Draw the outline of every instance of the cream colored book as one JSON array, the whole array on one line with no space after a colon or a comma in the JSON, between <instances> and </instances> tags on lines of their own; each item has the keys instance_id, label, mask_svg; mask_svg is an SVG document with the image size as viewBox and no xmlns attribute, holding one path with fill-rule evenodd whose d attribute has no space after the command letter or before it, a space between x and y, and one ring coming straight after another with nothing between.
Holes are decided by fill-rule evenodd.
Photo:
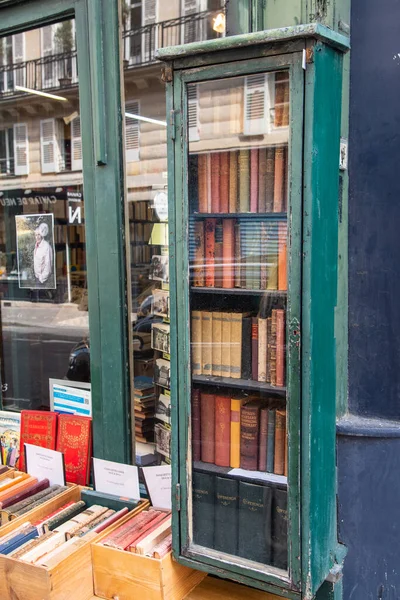
<instances>
[{"instance_id":1,"label":"cream colored book","mask_svg":"<svg viewBox=\"0 0 400 600\"><path fill-rule=\"evenodd\" d=\"M88 522L96 517L99 509L102 511L108 509L98 505L94 505L87 509L76 515L72 518L54 529L54 531L63 533L67 534L74 529L80 527L84 525Z\"/></svg>"},{"instance_id":2,"label":"cream colored book","mask_svg":"<svg viewBox=\"0 0 400 600\"><path fill-rule=\"evenodd\" d=\"M21 546L20 546L8 555L13 558L18 559L24 554L39 544L40 544L52 534L50 531L49 533L33 539L26 542Z\"/></svg>"},{"instance_id":3,"label":"cream colored book","mask_svg":"<svg viewBox=\"0 0 400 600\"><path fill-rule=\"evenodd\" d=\"M89 525L91 522L107 512L107 507L97 507L95 511L93 506L79 515L82 516L80 522L70 528L66 533L68 539L72 537L82 529L82 527ZM83 516L86 512L86 516L84 518Z\"/></svg>"},{"instance_id":4,"label":"cream colored book","mask_svg":"<svg viewBox=\"0 0 400 600\"><path fill-rule=\"evenodd\" d=\"M47 554L38 560L36 564L43 566L49 569L55 566L76 551L81 547L87 543L87 536L82 538L76 537L71 538L63 544Z\"/></svg>"},{"instance_id":5,"label":"cream colored book","mask_svg":"<svg viewBox=\"0 0 400 600\"><path fill-rule=\"evenodd\" d=\"M20 559L26 562L34 563L42 557L51 551L58 547L65 542L65 534L61 533L50 532L54 535L50 535L40 544L21 556Z\"/></svg>"},{"instance_id":6,"label":"cream colored book","mask_svg":"<svg viewBox=\"0 0 400 600\"><path fill-rule=\"evenodd\" d=\"M259 318L258 321L258 382L266 382L267 380L266 367L267 369L267 319L263 318Z\"/></svg>"},{"instance_id":7,"label":"cream colored book","mask_svg":"<svg viewBox=\"0 0 400 600\"><path fill-rule=\"evenodd\" d=\"M166 537L171 533L171 517L164 522L160 524L160 526L151 533L141 542L136 545L136 553L143 555L147 554Z\"/></svg>"}]
</instances>

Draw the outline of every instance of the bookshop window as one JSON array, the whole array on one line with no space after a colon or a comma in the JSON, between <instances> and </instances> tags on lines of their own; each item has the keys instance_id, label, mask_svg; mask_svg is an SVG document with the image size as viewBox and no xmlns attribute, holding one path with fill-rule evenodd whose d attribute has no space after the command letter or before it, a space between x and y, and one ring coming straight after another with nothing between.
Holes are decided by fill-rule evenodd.
<instances>
[{"instance_id":1,"label":"bookshop window","mask_svg":"<svg viewBox=\"0 0 400 600\"><path fill-rule=\"evenodd\" d=\"M9 410L38 409L49 410L53 398L67 412L75 386L89 388L90 374L84 194L82 172L82 148L79 111L79 91L74 19L0 38L0 358L3 407Z\"/></svg>"},{"instance_id":2,"label":"bookshop window","mask_svg":"<svg viewBox=\"0 0 400 600\"><path fill-rule=\"evenodd\" d=\"M187 85L188 177L188 209L189 303L191 346L191 424L189 453L192 467L189 476L190 550L228 554L230 560L247 561L284 570L288 568L287 533L286 352L288 164L289 132L289 73L284 70ZM194 120L192 105L196 101L196 116Z\"/></svg>"}]
</instances>

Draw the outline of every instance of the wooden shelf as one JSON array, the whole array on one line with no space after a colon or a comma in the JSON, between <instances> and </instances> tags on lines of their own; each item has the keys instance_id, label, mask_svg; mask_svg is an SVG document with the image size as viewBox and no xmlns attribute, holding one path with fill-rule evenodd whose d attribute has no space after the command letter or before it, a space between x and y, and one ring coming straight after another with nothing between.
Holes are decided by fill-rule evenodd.
<instances>
[{"instance_id":1,"label":"wooden shelf","mask_svg":"<svg viewBox=\"0 0 400 600\"><path fill-rule=\"evenodd\" d=\"M287 219L287 213L236 213L199 213L193 212L189 218L204 219L209 218L213 218L252 219L272 219L270 220L279 219Z\"/></svg>"},{"instance_id":2,"label":"wooden shelf","mask_svg":"<svg viewBox=\"0 0 400 600\"><path fill-rule=\"evenodd\" d=\"M280 387L272 386L266 383L257 381L241 379L237 379L222 377L215 377L203 375L192 375L192 382L198 384L202 384L239 389L261 392L281 396L286 396L286 387Z\"/></svg>"},{"instance_id":3,"label":"wooden shelf","mask_svg":"<svg viewBox=\"0 0 400 600\"><path fill-rule=\"evenodd\" d=\"M207 463L200 461L193 461L193 469L196 471L200 471L208 474L221 475L233 479L240 479L241 481L245 481L273 485L279 487L287 487L287 478L284 476L279 476L272 473L263 473L258 476L256 475L260 472L254 471L249 471L249 476L235 474L231 474L232 468L230 467L221 467L211 463Z\"/></svg>"},{"instance_id":4,"label":"wooden shelf","mask_svg":"<svg viewBox=\"0 0 400 600\"><path fill-rule=\"evenodd\" d=\"M230 295L256 295L254 296L262 295L266 295L275 297L286 296L288 291L284 290L258 290L238 288L230 288L208 287L203 287L191 286L190 290L193 293L200 293Z\"/></svg>"}]
</instances>

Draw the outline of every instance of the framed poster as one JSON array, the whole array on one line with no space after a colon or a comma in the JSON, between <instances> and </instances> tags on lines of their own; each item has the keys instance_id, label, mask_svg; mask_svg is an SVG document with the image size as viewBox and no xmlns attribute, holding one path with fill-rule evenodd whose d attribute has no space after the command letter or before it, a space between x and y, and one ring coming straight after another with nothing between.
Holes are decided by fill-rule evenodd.
<instances>
[{"instance_id":1,"label":"framed poster","mask_svg":"<svg viewBox=\"0 0 400 600\"><path fill-rule=\"evenodd\" d=\"M15 216L16 226L16 232L19 288L38 289L56 289L54 229L54 218L53 214L41 214L19 215Z\"/></svg>"}]
</instances>

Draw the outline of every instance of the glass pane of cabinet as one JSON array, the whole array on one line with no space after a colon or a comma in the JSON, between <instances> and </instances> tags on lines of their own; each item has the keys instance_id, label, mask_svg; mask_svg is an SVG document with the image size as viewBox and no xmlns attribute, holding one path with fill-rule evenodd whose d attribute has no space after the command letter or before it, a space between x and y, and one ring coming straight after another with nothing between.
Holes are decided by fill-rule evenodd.
<instances>
[{"instance_id":1,"label":"glass pane of cabinet","mask_svg":"<svg viewBox=\"0 0 400 600\"><path fill-rule=\"evenodd\" d=\"M287 427L286 322L288 275L288 190L290 91L288 69L187 85L188 177L189 224L188 228L191 402L189 445L191 468L189 491L189 549L212 556L212 551L229 555L229 559L259 569L269 566L288 570L287 531L287 485L288 463Z\"/></svg>"}]
</instances>

